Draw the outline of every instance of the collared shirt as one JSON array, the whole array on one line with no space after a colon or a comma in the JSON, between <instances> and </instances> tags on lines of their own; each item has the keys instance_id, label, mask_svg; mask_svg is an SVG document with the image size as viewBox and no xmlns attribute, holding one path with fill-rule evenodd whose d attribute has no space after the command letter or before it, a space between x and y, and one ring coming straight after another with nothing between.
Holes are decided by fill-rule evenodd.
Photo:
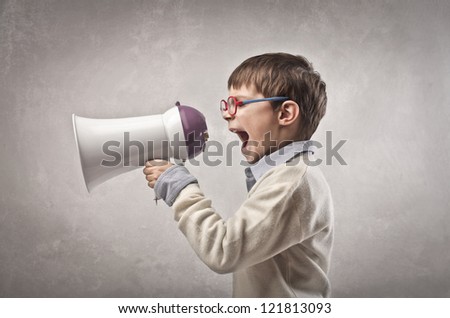
<instances>
[{"instance_id":1,"label":"collared shirt","mask_svg":"<svg viewBox=\"0 0 450 318\"><path fill-rule=\"evenodd\" d=\"M261 176L274 167L284 163L301 154L307 152L314 154L314 148L313 143L310 139L306 141L296 141L289 144L270 154L263 157L256 163L245 169L246 181L247 186L247 190L250 191L253 186L258 180Z\"/></svg>"}]
</instances>

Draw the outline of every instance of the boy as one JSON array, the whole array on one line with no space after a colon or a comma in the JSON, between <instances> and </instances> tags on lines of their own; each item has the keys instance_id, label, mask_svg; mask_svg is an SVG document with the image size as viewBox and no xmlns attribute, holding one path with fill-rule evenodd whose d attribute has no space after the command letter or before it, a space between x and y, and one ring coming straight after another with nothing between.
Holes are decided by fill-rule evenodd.
<instances>
[{"instance_id":1,"label":"boy","mask_svg":"<svg viewBox=\"0 0 450 318\"><path fill-rule=\"evenodd\" d=\"M178 225L201 260L213 270L219 273L233 273L233 297L329 297L330 285L327 275L333 238L333 207L329 187L318 167L308 166L308 156L311 151L309 141L325 113L327 100L324 82L304 57L281 53L275 53L252 57L243 62L231 75L228 82L229 99L221 101L221 111L230 131L237 134L242 142L241 151L251 165L246 170L248 194L247 198L233 216L225 222L213 209L210 200L205 197L196 180L184 167L170 164L156 165L147 162L144 171L149 186L155 189L155 194L173 208Z\"/></svg>"}]
</instances>

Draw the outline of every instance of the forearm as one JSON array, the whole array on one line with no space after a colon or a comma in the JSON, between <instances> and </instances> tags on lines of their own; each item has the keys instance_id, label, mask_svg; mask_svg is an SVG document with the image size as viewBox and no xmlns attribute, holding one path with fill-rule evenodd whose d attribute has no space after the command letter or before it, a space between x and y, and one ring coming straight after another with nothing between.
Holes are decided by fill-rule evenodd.
<instances>
[{"instance_id":1,"label":"forearm","mask_svg":"<svg viewBox=\"0 0 450 318\"><path fill-rule=\"evenodd\" d=\"M240 255L239 250L240 240L231 239L226 223L223 219L211 206L211 200L205 198L202 192L197 184L191 184L182 191L173 205L176 220L179 228L183 233L198 256L206 265L216 272L221 273L225 273L234 271L239 262Z\"/></svg>"},{"instance_id":2,"label":"forearm","mask_svg":"<svg viewBox=\"0 0 450 318\"><path fill-rule=\"evenodd\" d=\"M180 193L173 206L176 218L180 229L184 234L199 257L213 270L220 273L232 272L261 262L277 254L300 241L301 239L300 223L296 213L284 213L289 212L286 208L271 202L263 201L261 197L246 200L236 213L225 222L211 205L211 200L207 199L197 184L190 184Z\"/></svg>"},{"instance_id":3,"label":"forearm","mask_svg":"<svg viewBox=\"0 0 450 318\"><path fill-rule=\"evenodd\" d=\"M271 182L259 182L258 191L254 191L234 214L234 215L225 222L212 206L211 201L205 197L195 179L187 171L184 167L173 167L162 174L156 184L155 189L157 196L163 198L168 204L172 205L178 225L199 257L213 270L220 273L232 272L261 262L275 255L301 241L302 235L297 204L295 202L299 200L294 193L297 186L284 176L275 176L276 186Z\"/></svg>"}]
</instances>

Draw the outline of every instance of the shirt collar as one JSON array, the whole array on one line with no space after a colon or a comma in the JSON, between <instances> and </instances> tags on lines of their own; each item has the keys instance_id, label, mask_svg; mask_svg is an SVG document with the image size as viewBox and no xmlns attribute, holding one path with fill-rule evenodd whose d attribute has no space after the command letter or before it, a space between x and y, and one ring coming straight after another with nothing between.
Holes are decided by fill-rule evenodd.
<instances>
[{"instance_id":1,"label":"shirt collar","mask_svg":"<svg viewBox=\"0 0 450 318\"><path fill-rule=\"evenodd\" d=\"M256 182L262 175L263 175L272 168L279 165L284 163L298 155L302 153L309 152L314 153L315 148L313 145L313 141L309 140L305 141L296 141L289 144L270 154L263 157L256 163L245 169L247 177L250 171L251 171Z\"/></svg>"}]
</instances>

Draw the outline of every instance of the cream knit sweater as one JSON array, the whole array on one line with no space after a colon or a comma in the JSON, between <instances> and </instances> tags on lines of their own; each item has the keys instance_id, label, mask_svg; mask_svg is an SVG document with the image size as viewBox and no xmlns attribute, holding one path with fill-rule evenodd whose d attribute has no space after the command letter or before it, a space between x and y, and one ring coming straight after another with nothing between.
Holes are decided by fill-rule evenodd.
<instances>
[{"instance_id":1,"label":"cream knit sweater","mask_svg":"<svg viewBox=\"0 0 450 318\"><path fill-rule=\"evenodd\" d=\"M318 167L307 166L300 155L291 161L275 167L264 174L256 183L248 194L247 198L233 216L226 221L212 208L211 201L205 197L197 183L191 183L180 192L173 205L176 222L201 260L213 270L219 273L233 273L233 297L330 297L330 285L327 275L333 238L333 206L330 191L327 183Z\"/></svg>"}]
</instances>

